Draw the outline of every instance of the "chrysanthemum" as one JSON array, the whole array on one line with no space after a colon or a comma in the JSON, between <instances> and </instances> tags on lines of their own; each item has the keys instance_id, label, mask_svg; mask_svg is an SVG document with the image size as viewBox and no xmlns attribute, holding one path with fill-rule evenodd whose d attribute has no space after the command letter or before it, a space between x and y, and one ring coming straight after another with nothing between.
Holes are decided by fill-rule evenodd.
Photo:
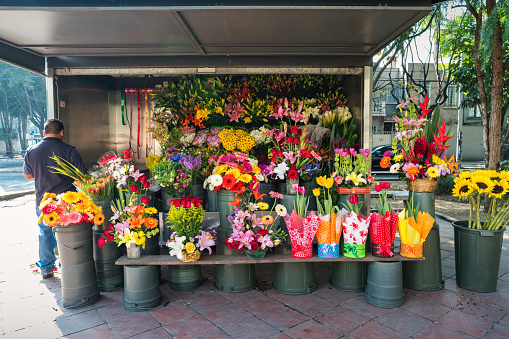
<instances>
[{"instance_id":1,"label":"chrysanthemum","mask_svg":"<svg viewBox=\"0 0 509 339\"><path fill-rule=\"evenodd\" d=\"M275 210L278 216L283 217L287 215L287 211L286 207L280 204L277 204L275 208Z\"/></svg>"},{"instance_id":2,"label":"chrysanthemum","mask_svg":"<svg viewBox=\"0 0 509 339\"><path fill-rule=\"evenodd\" d=\"M474 192L471 181L467 179L461 179L456 182L455 183L453 190L452 189L453 196L460 198L465 198L467 197Z\"/></svg>"},{"instance_id":3,"label":"chrysanthemum","mask_svg":"<svg viewBox=\"0 0 509 339\"><path fill-rule=\"evenodd\" d=\"M284 195L283 197L283 194L277 192L271 191L270 190L269 194L271 198L276 198L283 199Z\"/></svg>"},{"instance_id":4,"label":"chrysanthemum","mask_svg":"<svg viewBox=\"0 0 509 339\"><path fill-rule=\"evenodd\" d=\"M380 166L383 168L386 168L390 166L391 158L388 156L384 157L383 157L380 162Z\"/></svg>"},{"instance_id":5,"label":"chrysanthemum","mask_svg":"<svg viewBox=\"0 0 509 339\"><path fill-rule=\"evenodd\" d=\"M137 232L132 232L132 237L136 245L141 245L144 243L145 243L146 238L144 233L141 231Z\"/></svg>"},{"instance_id":6,"label":"chrysanthemum","mask_svg":"<svg viewBox=\"0 0 509 339\"><path fill-rule=\"evenodd\" d=\"M157 209L153 207L149 207L145 208L145 213L150 214L155 214L157 213Z\"/></svg>"},{"instance_id":7,"label":"chrysanthemum","mask_svg":"<svg viewBox=\"0 0 509 339\"><path fill-rule=\"evenodd\" d=\"M227 176L229 174L230 174L234 175L235 179L239 179L239 178L241 174L239 169L237 168L231 168L226 171Z\"/></svg>"},{"instance_id":8,"label":"chrysanthemum","mask_svg":"<svg viewBox=\"0 0 509 339\"><path fill-rule=\"evenodd\" d=\"M216 187L220 186L223 182L223 178L219 174L215 174L210 177L210 184L215 187Z\"/></svg>"},{"instance_id":9,"label":"chrysanthemum","mask_svg":"<svg viewBox=\"0 0 509 339\"><path fill-rule=\"evenodd\" d=\"M393 174L398 173L399 169L400 171L401 164L397 163L396 163L391 166L389 171Z\"/></svg>"},{"instance_id":10,"label":"chrysanthemum","mask_svg":"<svg viewBox=\"0 0 509 339\"><path fill-rule=\"evenodd\" d=\"M75 210L76 210L81 213L83 213L87 212L90 208L88 203L80 202L82 203L77 203L75 206Z\"/></svg>"},{"instance_id":11,"label":"chrysanthemum","mask_svg":"<svg viewBox=\"0 0 509 339\"><path fill-rule=\"evenodd\" d=\"M475 175L470 178L471 184L472 182L472 187L478 191L480 193L487 193L491 192L494 182L490 180L490 178L485 176L479 175Z\"/></svg>"},{"instance_id":12,"label":"chrysanthemum","mask_svg":"<svg viewBox=\"0 0 509 339\"><path fill-rule=\"evenodd\" d=\"M70 223L76 224L80 222L82 218L81 213L80 213L76 211L73 211L68 214L69 215L69 219Z\"/></svg>"},{"instance_id":13,"label":"chrysanthemum","mask_svg":"<svg viewBox=\"0 0 509 339\"><path fill-rule=\"evenodd\" d=\"M403 160L403 158L404 158L402 154L398 154L396 155L395 155L393 159L395 162L399 162Z\"/></svg>"},{"instance_id":14,"label":"chrysanthemum","mask_svg":"<svg viewBox=\"0 0 509 339\"><path fill-rule=\"evenodd\" d=\"M228 168L226 165L221 165L217 166L214 170L214 174L221 174L225 172Z\"/></svg>"},{"instance_id":15,"label":"chrysanthemum","mask_svg":"<svg viewBox=\"0 0 509 339\"><path fill-rule=\"evenodd\" d=\"M75 192L69 191L70 192L65 192L63 196L63 201L69 204L75 203L79 201L80 199L79 195Z\"/></svg>"},{"instance_id":16,"label":"chrysanthemum","mask_svg":"<svg viewBox=\"0 0 509 339\"><path fill-rule=\"evenodd\" d=\"M52 212L52 213L44 215L43 220L44 224L51 227L54 226L59 223L60 218L58 214L54 212Z\"/></svg>"},{"instance_id":17,"label":"chrysanthemum","mask_svg":"<svg viewBox=\"0 0 509 339\"><path fill-rule=\"evenodd\" d=\"M499 199L501 199L509 190L509 182L508 182L504 180L499 181L501 182L495 183L494 183L490 192L489 193L489 198L493 197Z\"/></svg>"},{"instance_id":18,"label":"chrysanthemum","mask_svg":"<svg viewBox=\"0 0 509 339\"><path fill-rule=\"evenodd\" d=\"M83 192L78 192L77 195L79 200L77 201L87 202L91 201L90 197L86 194Z\"/></svg>"}]
</instances>

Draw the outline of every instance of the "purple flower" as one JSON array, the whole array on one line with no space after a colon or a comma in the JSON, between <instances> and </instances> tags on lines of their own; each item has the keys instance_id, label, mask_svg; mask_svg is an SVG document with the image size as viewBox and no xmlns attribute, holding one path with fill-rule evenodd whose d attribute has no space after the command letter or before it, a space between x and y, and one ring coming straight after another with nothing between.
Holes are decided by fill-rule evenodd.
<instances>
[{"instance_id":1,"label":"purple flower","mask_svg":"<svg viewBox=\"0 0 509 339\"><path fill-rule=\"evenodd\" d=\"M201 158L200 156L194 157L192 155L188 155L184 157L182 157L181 162L184 167L188 170L191 171L200 167L201 163Z\"/></svg>"}]
</instances>

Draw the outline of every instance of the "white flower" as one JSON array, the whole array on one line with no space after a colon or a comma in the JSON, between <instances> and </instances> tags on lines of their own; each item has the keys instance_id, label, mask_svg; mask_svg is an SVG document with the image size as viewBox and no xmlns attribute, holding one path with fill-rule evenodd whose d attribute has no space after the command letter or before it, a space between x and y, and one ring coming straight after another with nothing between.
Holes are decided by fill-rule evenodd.
<instances>
[{"instance_id":1,"label":"white flower","mask_svg":"<svg viewBox=\"0 0 509 339\"><path fill-rule=\"evenodd\" d=\"M397 163L393 164L390 168L390 173L396 174L394 173L396 173L400 170L401 164Z\"/></svg>"},{"instance_id":2,"label":"white flower","mask_svg":"<svg viewBox=\"0 0 509 339\"><path fill-rule=\"evenodd\" d=\"M222 175L216 174L215 175L211 175L209 178L210 184L215 187L220 186L222 184L223 180L221 176Z\"/></svg>"},{"instance_id":3,"label":"white flower","mask_svg":"<svg viewBox=\"0 0 509 339\"><path fill-rule=\"evenodd\" d=\"M265 179L265 178L263 174L255 174L256 179L261 182L266 180Z\"/></svg>"},{"instance_id":4,"label":"white flower","mask_svg":"<svg viewBox=\"0 0 509 339\"><path fill-rule=\"evenodd\" d=\"M273 173L275 173L277 178L281 180L283 180L285 179L285 175L289 168L287 164L285 163L279 163L273 171Z\"/></svg>"},{"instance_id":5,"label":"white flower","mask_svg":"<svg viewBox=\"0 0 509 339\"><path fill-rule=\"evenodd\" d=\"M287 215L287 211L286 207L280 204L277 204L275 207L276 212L278 216L283 217Z\"/></svg>"},{"instance_id":6,"label":"white flower","mask_svg":"<svg viewBox=\"0 0 509 339\"><path fill-rule=\"evenodd\" d=\"M182 254L182 250L184 249L184 245L183 243L186 238L185 236L180 236L182 237L176 237L174 241L169 241L166 246L170 248L170 252L169 252L171 256L177 256L178 259L182 259L183 255Z\"/></svg>"}]
</instances>

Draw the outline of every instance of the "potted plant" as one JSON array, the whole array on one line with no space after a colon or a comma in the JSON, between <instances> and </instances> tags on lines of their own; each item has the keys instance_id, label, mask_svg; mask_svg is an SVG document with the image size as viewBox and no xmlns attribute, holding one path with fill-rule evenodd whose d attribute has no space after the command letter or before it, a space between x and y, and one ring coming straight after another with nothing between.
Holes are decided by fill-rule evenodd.
<instances>
[{"instance_id":1,"label":"potted plant","mask_svg":"<svg viewBox=\"0 0 509 339\"><path fill-rule=\"evenodd\" d=\"M470 290L480 292L492 292L496 290L502 245L503 235L509 214L509 200L506 199L506 195L509 190L509 171L498 172L487 170L461 172L455 180L453 195L461 199L467 199L470 203L470 213L469 220L453 222L454 232L456 278L457 286ZM480 212L482 207L481 203L486 196L489 200L489 208L484 221L481 221Z\"/></svg>"}]
</instances>

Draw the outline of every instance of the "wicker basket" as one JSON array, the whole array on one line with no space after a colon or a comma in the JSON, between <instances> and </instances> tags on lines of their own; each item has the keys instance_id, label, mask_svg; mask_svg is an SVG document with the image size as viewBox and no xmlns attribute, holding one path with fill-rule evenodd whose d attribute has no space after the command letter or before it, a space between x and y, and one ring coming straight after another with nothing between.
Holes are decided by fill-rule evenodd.
<instances>
[{"instance_id":1,"label":"wicker basket","mask_svg":"<svg viewBox=\"0 0 509 339\"><path fill-rule=\"evenodd\" d=\"M370 192L370 187L351 187L353 188L341 187L337 186L336 189L336 191L340 194L369 194Z\"/></svg>"},{"instance_id":2,"label":"wicker basket","mask_svg":"<svg viewBox=\"0 0 509 339\"><path fill-rule=\"evenodd\" d=\"M437 180L421 179L415 179L414 181L410 181L407 183L409 191L413 192L424 193L430 193L435 191L437 186Z\"/></svg>"},{"instance_id":3,"label":"wicker basket","mask_svg":"<svg viewBox=\"0 0 509 339\"><path fill-rule=\"evenodd\" d=\"M201 255L201 252L197 250L195 250L192 254L188 254L184 252L183 253L183 258L179 260L181 260L183 262L194 262L199 260Z\"/></svg>"}]
</instances>

